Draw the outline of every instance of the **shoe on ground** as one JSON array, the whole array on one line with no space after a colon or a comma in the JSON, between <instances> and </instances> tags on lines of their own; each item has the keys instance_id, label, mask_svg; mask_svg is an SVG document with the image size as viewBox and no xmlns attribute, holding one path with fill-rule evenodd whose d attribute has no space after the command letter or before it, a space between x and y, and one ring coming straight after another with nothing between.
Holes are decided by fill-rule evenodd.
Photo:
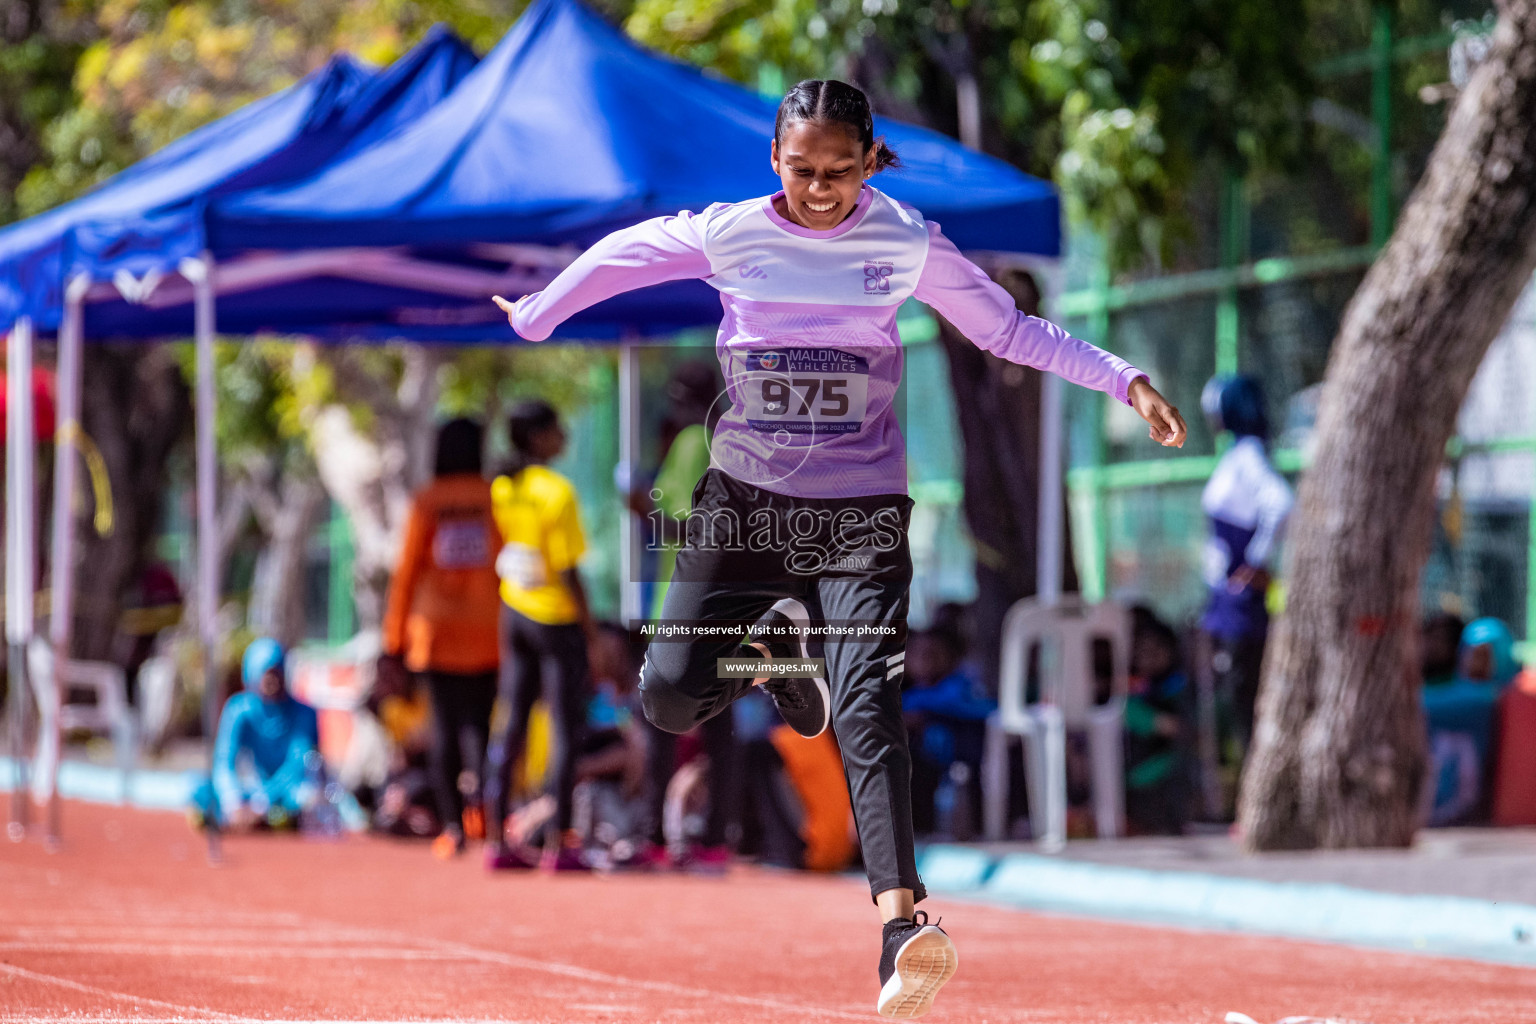
<instances>
[{"instance_id":1,"label":"shoe on ground","mask_svg":"<svg viewBox=\"0 0 1536 1024\"><path fill-rule=\"evenodd\" d=\"M553 847L546 846L539 866L543 871L553 873L576 872L589 872L593 870L592 863L585 853L579 834L567 831Z\"/></svg>"},{"instance_id":2,"label":"shoe on ground","mask_svg":"<svg viewBox=\"0 0 1536 1024\"><path fill-rule=\"evenodd\" d=\"M472 804L465 807L461 816L463 832L468 840L479 841L485 839L485 820L483 811L480 806Z\"/></svg>"},{"instance_id":3,"label":"shoe on ground","mask_svg":"<svg viewBox=\"0 0 1536 1024\"><path fill-rule=\"evenodd\" d=\"M488 871L531 870L538 866L535 858L516 848L504 845L492 845L487 847L485 855L485 866Z\"/></svg>"},{"instance_id":4,"label":"shoe on ground","mask_svg":"<svg viewBox=\"0 0 1536 1024\"><path fill-rule=\"evenodd\" d=\"M761 686L771 695L782 718L797 734L809 738L821 735L830 721L830 692L826 681L819 677L790 677L768 676ZM781 637L752 638L751 642L760 644L768 650L768 661L785 658L806 658L810 657L808 644L809 614L801 602L792 598L785 598L775 603L761 622L765 624L786 624L795 627L796 637L792 641Z\"/></svg>"},{"instance_id":5,"label":"shoe on ground","mask_svg":"<svg viewBox=\"0 0 1536 1024\"><path fill-rule=\"evenodd\" d=\"M734 859L734 853L728 845L706 845L699 843L689 843L685 850L673 860L678 869L698 874L722 875L727 872Z\"/></svg>"},{"instance_id":6,"label":"shoe on ground","mask_svg":"<svg viewBox=\"0 0 1536 1024\"><path fill-rule=\"evenodd\" d=\"M433 856L441 860L451 860L464 851L466 842L463 834L449 830L444 831L434 838L431 847Z\"/></svg>"},{"instance_id":7,"label":"shoe on ground","mask_svg":"<svg viewBox=\"0 0 1536 1024\"><path fill-rule=\"evenodd\" d=\"M672 869L674 865L673 859L665 846L647 841L638 843L634 843L628 840L622 840L611 847L609 865L612 870L634 872L666 871Z\"/></svg>"},{"instance_id":8,"label":"shoe on ground","mask_svg":"<svg viewBox=\"0 0 1536 1024\"><path fill-rule=\"evenodd\" d=\"M958 966L957 951L947 934L936 924L928 924L926 912L917 911L912 920L896 918L884 925L882 954L879 971L882 986L877 1003L877 1012L884 1017L906 1019L919 1017L927 1013L939 988L953 976Z\"/></svg>"}]
</instances>

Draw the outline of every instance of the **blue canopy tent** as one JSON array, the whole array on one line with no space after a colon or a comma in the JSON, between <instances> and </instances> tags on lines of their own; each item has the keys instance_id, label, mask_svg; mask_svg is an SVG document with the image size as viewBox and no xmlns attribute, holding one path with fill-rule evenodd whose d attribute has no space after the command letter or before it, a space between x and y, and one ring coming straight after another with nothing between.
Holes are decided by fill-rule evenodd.
<instances>
[{"instance_id":1,"label":"blue canopy tent","mask_svg":"<svg viewBox=\"0 0 1536 1024\"><path fill-rule=\"evenodd\" d=\"M56 454L53 565L70 565L73 547L66 504L75 486L75 462L66 445L78 427L83 306L88 301L152 295L161 277L177 272L207 283L207 265L197 258L203 247L197 213L209 198L306 176L350 149L366 145L427 110L460 81L477 62L472 50L451 32L439 27L392 66L378 72L342 55L295 85L185 136L74 201L0 231L0 323L14 323L8 353L11 389L8 418L7 623L13 673L25 662L20 652L32 635L32 560L17 553L33 551L34 519L29 501L34 458L28 390L13 383L29 380L33 331L59 331L59 444ZM198 392L199 546L212 537L213 484L212 392L211 329L200 335ZM68 650L72 604L72 574L59 573L53 588L50 633L55 650ZM200 585L209 593L217 589L212 560L201 561ZM205 642L212 636L212 608L206 607L202 632ZM186 334L186 312L166 333ZM205 319L211 303L199 302L199 320ZM21 700L23 687L12 686L13 695Z\"/></svg>"},{"instance_id":2,"label":"blue canopy tent","mask_svg":"<svg viewBox=\"0 0 1536 1024\"><path fill-rule=\"evenodd\" d=\"M204 228L207 249L215 259L219 326L230 334L269 331L344 339L383 338L476 342L516 339L486 295L537 290L585 244L613 229L649 217L767 194L779 187L766 158L777 102L637 46L577 0L538 0L464 82L431 111L365 148L355 148L309 179L216 198L167 231L178 239ZM875 183L940 223L961 248L1053 257L1059 250L1059 205L1052 186L926 129L877 118L877 128L902 155L906 168L881 174ZM565 324L563 337L586 338L665 333L718 320L718 298L705 284L687 281L617 298ZM87 324L91 335L154 336L181 329L192 290L182 285L160 290L139 306L116 297L89 306Z\"/></svg>"},{"instance_id":3,"label":"blue canopy tent","mask_svg":"<svg viewBox=\"0 0 1536 1024\"><path fill-rule=\"evenodd\" d=\"M96 281L111 281L121 270L133 275L174 273L180 258L196 255L204 249L197 212L204 203L222 196L306 178L346 151L364 147L424 113L472 69L477 59L469 47L441 25L431 30L421 43L389 68L377 72L342 54L301 81L180 138L76 200L0 230L0 324L28 315L37 330L54 331L62 320L64 285L70 271L86 272Z\"/></svg>"}]
</instances>

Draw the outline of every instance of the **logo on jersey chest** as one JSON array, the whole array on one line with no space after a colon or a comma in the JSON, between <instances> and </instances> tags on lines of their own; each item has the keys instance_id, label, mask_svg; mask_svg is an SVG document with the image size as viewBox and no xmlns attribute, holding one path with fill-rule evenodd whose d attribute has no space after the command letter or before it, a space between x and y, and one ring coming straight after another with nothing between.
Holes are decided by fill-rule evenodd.
<instances>
[{"instance_id":1,"label":"logo on jersey chest","mask_svg":"<svg viewBox=\"0 0 1536 1024\"><path fill-rule=\"evenodd\" d=\"M864 264L863 283L863 291L867 294L888 294L891 290L891 278L894 272L894 264L888 261L866 260Z\"/></svg>"}]
</instances>

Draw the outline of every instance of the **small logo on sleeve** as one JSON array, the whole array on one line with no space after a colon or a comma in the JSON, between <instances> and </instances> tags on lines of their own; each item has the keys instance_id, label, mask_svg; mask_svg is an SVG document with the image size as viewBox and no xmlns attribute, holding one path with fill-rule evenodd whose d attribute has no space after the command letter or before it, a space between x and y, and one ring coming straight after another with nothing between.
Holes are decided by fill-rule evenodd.
<instances>
[{"instance_id":1,"label":"small logo on sleeve","mask_svg":"<svg viewBox=\"0 0 1536 1024\"><path fill-rule=\"evenodd\" d=\"M893 263L885 261L866 260L864 264L864 284L863 291L867 294L887 294L891 292L890 279L894 271Z\"/></svg>"},{"instance_id":2,"label":"small logo on sleeve","mask_svg":"<svg viewBox=\"0 0 1536 1024\"><path fill-rule=\"evenodd\" d=\"M745 279L764 280L768 279L768 275L760 266L749 264L743 264L738 267L739 276Z\"/></svg>"}]
</instances>

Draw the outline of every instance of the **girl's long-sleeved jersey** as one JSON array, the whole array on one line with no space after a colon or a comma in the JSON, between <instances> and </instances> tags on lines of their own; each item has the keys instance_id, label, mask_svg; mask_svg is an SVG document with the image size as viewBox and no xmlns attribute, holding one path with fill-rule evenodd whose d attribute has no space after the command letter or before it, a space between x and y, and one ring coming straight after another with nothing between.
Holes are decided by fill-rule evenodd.
<instances>
[{"instance_id":1,"label":"girl's long-sleeved jersey","mask_svg":"<svg viewBox=\"0 0 1536 1024\"><path fill-rule=\"evenodd\" d=\"M832 230L809 230L779 215L770 196L651 220L607 236L574 261L547 288L518 303L512 325L522 337L541 341L569 316L624 291L680 279L701 278L720 292L724 313L716 344L731 408L719 420L711 447L711 465L746 483L794 497L848 497L907 492L907 474L897 399L904 359L896 325L898 307L911 296L930 305L977 345L1007 360L1048 371L1126 402L1128 387L1142 372L1050 323L1018 312L1012 299L921 215L866 184L854 212Z\"/></svg>"}]
</instances>

